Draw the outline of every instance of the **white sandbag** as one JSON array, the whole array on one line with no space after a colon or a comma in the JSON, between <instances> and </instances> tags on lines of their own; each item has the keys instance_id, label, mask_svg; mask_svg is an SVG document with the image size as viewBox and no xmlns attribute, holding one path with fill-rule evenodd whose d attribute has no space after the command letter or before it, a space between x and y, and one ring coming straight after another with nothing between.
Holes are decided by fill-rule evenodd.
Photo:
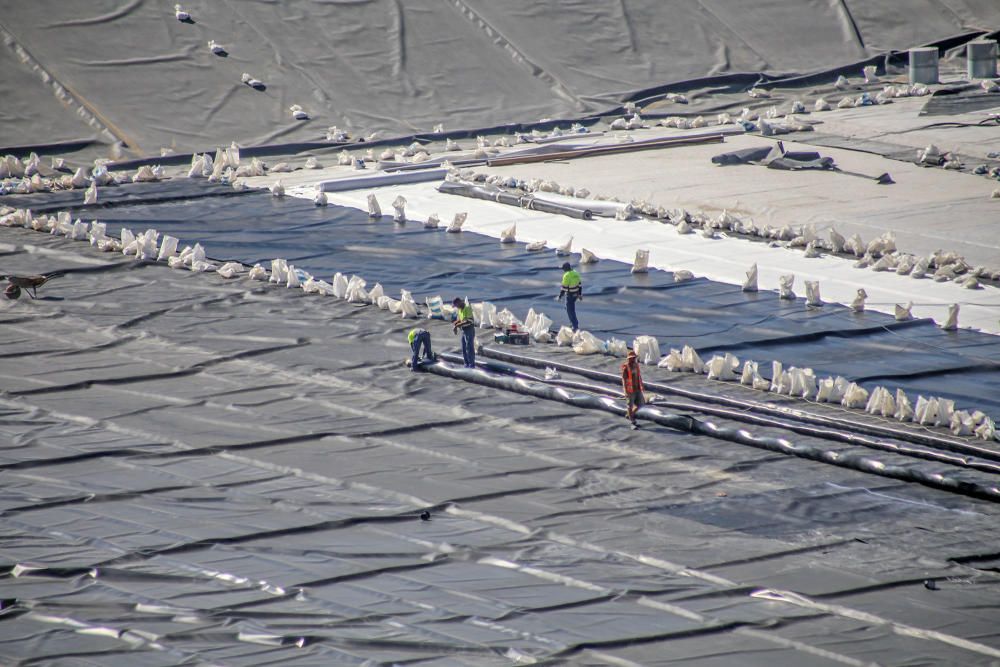
<instances>
[{"instance_id":1,"label":"white sandbag","mask_svg":"<svg viewBox=\"0 0 1000 667\"><path fill-rule=\"evenodd\" d=\"M338 271L333 277L332 281L334 296L341 299L345 299L347 296L348 285L349 285L347 278Z\"/></svg>"},{"instance_id":2,"label":"white sandbag","mask_svg":"<svg viewBox=\"0 0 1000 667\"><path fill-rule=\"evenodd\" d=\"M133 183L144 182L156 182L158 179L151 165L143 165L138 168L136 173L131 179Z\"/></svg>"},{"instance_id":3,"label":"white sandbag","mask_svg":"<svg viewBox=\"0 0 1000 667\"><path fill-rule=\"evenodd\" d=\"M824 98L820 97L815 101L814 106L814 111L818 112L829 111L831 108L831 106Z\"/></svg>"},{"instance_id":4,"label":"white sandbag","mask_svg":"<svg viewBox=\"0 0 1000 667\"><path fill-rule=\"evenodd\" d=\"M196 262L206 262L206 253L204 249L200 244L201 243L196 243L194 247L191 250L188 260L189 263L192 264Z\"/></svg>"},{"instance_id":5,"label":"white sandbag","mask_svg":"<svg viewBox=\"0 0 1000 667\"><path fill-rule=\"evenodd\" d=\"M640 249L636 251L634 262L631 271L633 274L640 273L648 273L648 265L650 250Z\"/></svg>"},{"instance_id":6,"label":"white sandbag","mask_svg":"<svg viewBox=\"0 0 1000 667\"><path fill-rule=\"evenodd\" d=\"M528 243L525 248L526 251L533 252L542 251L545 247L547 242L546 240L536 241L537 242Z\"/></svg>"},{"instance_id":7,"label":"white sandbag","mask_svg":"<svg viewBox=\"0 0 1000 667\"><path fill-rule=\"evenodd\" d=\"M270 282L279 284L287 282L288 266L286 260L280 258L271 260Z\"/></svg>"},{"instance_id":8,"label":"white sandbag","mask_svg":"<svg viewBox=\"0 0 1000 667\"><path fill-rule=\"evenodd\" d=\"M497 313L497 309L495 305L489 302L473 305L474 315L474 320L477 326L481 328L495 328L495 325L499 322Z\"/></svg>"},{"instance_id":9,"label":"white sandbag","mask_svg":"<svg viewBox=\"0 0 1000 667\"><path fill-rule=\"evenodd\" d=\"M389 310L391 305L396 301L393 298L387 295L382 294L373 300L374 304L381 310Z\"/></svg>"},{"instance_id":10,"label":"white sandbag","mask_svg":"<svg viewBox=\"0 0 1000 667\"><path fill-rule=\"evenodd\" d=\"M672 372L678 372L683 371L683 363L680 351L672 348L669 353L660 360L657 365L660 368L664 368Z\"/></svg>"},{"instance_id":11,"label":"white sandbag","mask_svg":"<svg viewBox=\"0 0 1000 667\"><path fill-rule=\"evenodd\" d=\"M534 341L541 343L548 343L552 337L551 330L554 321L543 313L538 313L536 318L530 327L526 328Z\"/></svg>"},{"instance_id":12,"label":"white sandbag","mask_svg":"<svg viewBox=\"0 0 1000 667\"><path fill-rule=\"evenodd\" d=\"M877 83L879 81L879 77L876 74L876 69L877 69L875 65L868 65L863 67L863 73L866 83L869 84Z\"/></svg>"},{"instance_id":13,"label":"white sandbag","mask_svg":"<svg viewBox=\"0 0 1000 667\"><path fill-rule=\"evenodd\" d=\"M427 219L424 223L424 228L433 229L437 228L439 225L439 217L436 213L432 213Z\"/></svg>"},{"instance_id":14,"label":"white sandbag","mask_svg":"<svg viewBox=\"0 0 1000 667\"><path fill-rule=\"evenodd\" d=\"M848 408L864 408L868 400L868 392L862 387L852 382L847 388L841 401L841 405Z\"/></svg>"},{"instance_id":15,"label":"white sandbag","mask_svg":"<svg viewBox=\"0 0 1000 667\"><path fill-rule=\"evenodd\" d=\"M755 262L746 273L746 278L742 286L742 292L754 293L758 291L758 268Z\"/></svg>"},{"instance_id":16,"label":"white sandbag","mask_svg":"<svg viewBox=\"0 0 1000 667\"><path fill-rule=\"evenodd\" d=\"M558 346L563 346L572 345L574 336L574 333L571 327L563 325L557 333L555 341Z\"/></svg>"},{"instance_id":17,"label":"white sandbag","mask_svg":"<svg viewBox=\"0 0 1000 667\"><path fill-rule=\"evenodd\" d=\"M855 296L850 305L850 309L854 312L859 313L865 311L865 301L867 297L867 293L863 288L859 288Z\"/></svg>"},{"instance_id":18,"label":"white sandbag","mask_svg":"<svg viewBox=\"0 0 1000 667\"><path fill-rule=\"evenodd\" d=\"M452 221L446 229L446 232L453 233L461 232L464 223L467 217L467 213L463 212L456 213Z\"/></svg>"},{"instance_id":19,"label":"white sandbag","mask_svg":"<svg viewBox=\"0 0 1000 667\"><path fill-rule=\"evenodd\" d=\"M134 254L137 248L135 242L135 236L131 230L127 228L122 228L120 232L120 243L123 249L129 248L131 252L123 253L124 254Z\"/></svg>"},{"instance_id":20,"label":"white sandbag","mask_svg":"<svg viewBox=\"0 0 1000 667\"><path fill-rule=\"evenodd\" d=\"M368 195L367 200L369 217L373 219L381 219L382 214L380 206L375 195L373 193Z\"/></svg>"},{"instance_id":21,"label":"white sandbag","mask_svg":"<svg viewBox=\"0 0 1000 667\"><path fill-rule=\"evenodd\" d=\"M986 417L980 425L975 429L974 434L976 437L984 440L991 441L997 438L997 433L994 422L991 418Z\"/></svg>"},{"instance_id":22,"label":"white sandbag","mask_svg":"<svg viewBox=\"0 0 1000 667\"><path fill-rule=\"evenodd\" d=\"M835 379L831 378L826 378L820 381L816 400L820 402L826 402L839 404L842 400L848 384L845 378L839 376Z\"/></svg>"},{"instance_id":23,"label":"white sandbag","mask_svg":"<svg viewBox=\"0 0 1000 667\"><path fill-rule=\"evenodd\" d=\"M617 357L624 357L627 355L628 349L627 343L623 340L612 338L606 342L607 353L612 356Z\"/></svg>"},{"instance_id":24,"label":"white sandbag","mask_svg":"<svg viewBox=\"0 0 1000 667\"><path fill-rule=\"evenodd\" d=\"M206 166L205 156L194 153L192 157L191 165L187 174L187 178L193 178L205 176ZM209 169L209 174L212 172Z\"/></svg>"},{"instance_id":25,"label":"white sandbag","mask_svg":"<svg viewBox=\"0 0 1000 667\"><path fill-rule=\"evenodd\" d=\"M810 368L803 369L793 368L788 371L791 380L790 395L798 397L810 399L814 397L818 392L817 381L814 371Z\"/></svg>"},{"instance_id":26,"label":"white sandbag","mask_svg":"<svg viewBox=\"0 0 1000 667\"><path fill-rule=\"evenodd\" d=\"M500 238L500 244L507 244L516 242L516 223L507 228L507 229L501 231Z\"/></svg>"},{"instance_id":27,"label":"white sandbag","mask_svg":"<svg viewBox=\"0 0 1000 667\"><path fill-rule=\"evenodd\" d=\"M88 187L89 181L84 172L84 168L78 168L70 180L71 187L75 189L79 189Z\"/></svg>"},{"instance_id":28,"label":"white sandbag","mask_svg":"<svg viewBox=\"0 0 1000 667\"><path fill-rule=\"evenodd\" d=\"M374 287L368 292L369 299L372 304L378 305L378 301L384 294L384 290L380 283L376 283Z\"/></svg>"},{"instance_id":29,"label":"white sandbag","mask_svg":"<svg viewBox=\"0 0 1000 667\"><path fill-rule=\"evenodd\" d=\"M146 261L158 259L158 249L157 245L159 234L155 229L148 229L137 238L138 247L136 255L138 259Z\"/></svg>"},{"instance_id":30,"label":"white sandbag","mask_svg":"<svg viewBox=\"0 0 1000 667\"><path fill-rule=\"evenodd\" d=\"M320 191L316 193L313 199L314 205L319 207L328 206L328 195L324 192Z\"/></svg>"},{"instance_id":31,"label":"white sandbag","mask_svg":"<svg viewBox=\"0 0 1000 667\"><path fill-rule=\"evenodd\" d=\"M774 392L778 392L782 376L784 372L782 362L773 359L772 364L772 374L771 385L768 391Z\"/></svg>"},{"instance_id":32,"label":"white sandbag","mask_svg":"<svg viewBox=\"0 0 1000 667\"><path fill-rule=\"evenodd\" d=\"M935 426L949 426L954 412L954 401L950 399L938 398L938 413L935 422Z\"/></svg>"},{"instance_id":33,"label":"white sandbag","mask_svg":"<svg viewBox=\"0 0 1000 667\"><path fill-rule=\"evenodd\" d=\"M523 323L513 312L506 308L505 308L497 313L491 324L495 328L509 328L516 325L519 328L523 328Z\"/></svg>"},{"instance_id":34,"label":"white sandbag","mask_svg":"<svg viewBox=\"0 0 1000 667\"><path fill-rule=\"evenodd\" d=\"M227 262L220 267L216 272L225 279L231 279L237 277L242 272L243 266L238 262Z\"/></svg>"},{"instance_id":35,"label":"white sandbag","mask_svg":"<svg viewBox=\"0 0 1000 667\"><path fill-rule=\"evenodd\" d=\"M304 293L309 294L332 295L332 287L324 281L318 280L311 275L302 283L301 288Z\"/></svg>"},{"instance_id":36,"label":"white sandbag","mask_svg":"<svg viewBox=\"0 0 1000 667\"><path fill-rule=\"evenodd\" d=\"M696 351L691 346L685 345L682 349L681 354L681 358L683 370L697 374L704 374L704 363Z\"/></svg>"},{"instance_id":37,"label":"white sandbag","mask_svg":"<svg viewBox=\"0 0 1000 667\"><path fill-rule=\"evenodd\" d=\"M95 220L92 221L87 235L92 246L96 246L98 242L107 239L106 232L106 223L102 223Z\"/></svg>"},{"instance_id":38,"label":"white sandbag","mask_svg":"<svg viewBox=\"0 0 1000 667\"><path fill-rule=\"evenodd\" d=\"M794 278L793 273L779 276L779 299L793 300L796 298L793 290Z\"/></svg>"},{"instance_id":39,"label":"white sandbag","mask_svg":"<svg viewBox=\"0 0 1000 667\"><path fill-rule=\"evenodd\" d=\"M755 373L753 377L753 381L752 388L758 391L768 391L770 387L770 381L765 378L761 377L759 374Z\"/></svg>"},{"instance_id":40,"label":"white sandbag","mask_svg":"<svg viewBox=\"0 0 1000 667\"><path fill-rule=\"evenodd\" d=\"M573 237L571 236L565 243L561 245L556 247L555 252L557 256L567 256L572 254L572 245Z\"/></svg>"},{"instance_id":41,"label":"white sandbag","mask_svg":"<svg viewBox=\"0 0 1000 667\"><path fill-rule=\"evenodd\" d=\"M737 380L735 372L739 365L739 360L733 355L728 353L724 356L714 355L706 365L708 379L712 380L729 381Z\"/></svg>"},{"instance_id":42,"label":"white sandbag","mask_svg":"<svg viewBox=\"0 0 1000 667\"><path fill-rule=\"evenodd\" d=\"M653 336L639 336L634 339L632 348L636 353L639 363L651 365L657 364L660 359L660 352L658 342Z\"/></svg>"},{"instance_id":43,"label":"white sandbag","mask_svg":"<svg viewBox=\"0 0 1000 667\"><path fill-rule=\"evenodd\" d=\"M179 241L177 238L169 235L164 235L162 239L157 259L159 261L165 261L174 256L176 252Z\"/></svg>"},{"instance_id":44,"label":"white sandbag","mask_svg":"<svg viewBox=\"0 0 1000 667\"><path fill-rule=\"evenodd\" d=\"M941 326L942 329L948 331L953 331L958 329L958 316L960 307L958 303L948 306L948 315L946 321Z\"/></svg>"},{"instance_id":45,"label":"white sandbag","mask_svg":"<svg viewBox=\"0 0 1000 667\"><path fill-rule=\"evenodd\" d=\"M367 291L365 289L366 281L362 278L353 274L348 283L346 293L346 301L354 303L365 303L369 302Z\"/></svg>"},{"instance_id":46,"label":"white sandbag","mask_svg":"<svg viewBox=\"0 0 1000 667\"><path fill-rule=\"evenodd\" d=\"M605 343L588 332L584 331L579 331L574 335L573 346L573 351L577 354L585 355L590 354L600 353L604 352L604 344Z\"/></svg>"},{"instance_id":47,"label":"white sandbag","mask_svg":"<svg viewBox=\"0 0 1000 667\"><path fill-rule=\"evenodd\" d=\"M758 374L758 363L751 360L748 360L744 362L739 384L752 387L754 379Z\"/></svg>"},{"instance_id":48,"label":"white sandbag","mask_svg":"<svg viewBox=\"0 0 1000 667\"><path fill-rule=\"evenodd\" d=\"M248 279L259 281L264 281L268 280L268 274L266 270L261 264L257 263L250 271L248 275Z\"/></svg>"},{"instance_id":49,"label":"white sandbag","mask_svg":"<svg viewBox=\"0 0 1000 667\"><path fill-rule=\"evenodd\" d=\"M924 278L930 267L929 258L923 257L916 260L912 270L909 274L911 278L918 279Z\"/></svg>"},{"instance_id":50,"label":"white sandbag","mask_svg":"<svg viewBox=\"0 0 1000 667\"><path fill-rule=\"evenodd\" d=\"M579 262L581 264L590 264L597 263L600 259L590 251L585 248L581 248L581 258Z\"/></svg>"},{"instance_id":51,"label":"white sandbag","mask_svg":"<svg viewBox=\"0 0 1000 667\"><path fill-rule=\"evenodd\" d=\"M844 251L853 254L857 257L861 258L865 254L867 247L859 234L853 234L844 244Z\"/></svg>"},{"instance_id":52,"label":"white sandbag","mask_svg":"<svg viewBox=\"0 0 1000 667\"><path fill-rule=\"evenodd\" d=\"M438 295L439 296L425 297L425 304L427 308L429 319L444 319L443 301L442 297Z\"/></svg>"},{"instance_id":53,"label":"white sandbag","mask_svg":"<svg viewBox=\"0 0 1000 667\"><path fill-rule=\"evenodd\" d=\"M914 411L909 399L903 390L897 388L896 393L895 402L896 410L892 416L897 420L907 422L912 420L914 416Z\"/></svg>"},{"instance_id":54,"label":"white sandbag","mask_svg":"<svg viewBox=\"0 0 1000 667\"><path fill-rule=\"evenodd\" d=\"M198 261L194 261L189 268L193 272L211 272L216 271L218 266L206 260L200 260Z\"/></svg>"},{"instance_id":55,"label":"white sandbag","mask_svg":"<svg viewBox=\"0 0 1000 667\"><path fill-rule=\"evenodd\" d=\"M86 240L88 236L88 226L85 222L78 220L74 222L70 231L67 235L70 239L79 241Z\"/></svg>"},{"instance_id":56,"label":"white sandbag","mask_svg":"<svg viewBox=\"0 0 1000 667\"><path fill-rule=\"evenodd\" d=\"M417 305L412 297L412 293L406 290L401 290L400 309L400 315L404 318L411 318L415 319L419 317Z\"/></svg>"},{"instance_id":57,"label":"white sandbag","mask_svg":"<svg viewBox=\"0 0 1000 667\"><path fill-rule=\"evenodd\" d=\"M913 422L923 425L928 425L933 424L937 416L937 402L935 398L928 399L920 395L917 399L914 409Z\"/></svg>"},{"instance_id":58,"label":"white sandbag","mask_svg":"<svg viewBox=\"0 0 1000 667\"><path fill-rule=\"evenodd\" d=\"M396 223L405 223L406 219L405 211L406 199L402 195L398 195L392 203L392 206L394 210L393 218Z\"/></svg>"},{"instance_id":59,"label":"white sandbag","mask_svg":"<svg viewBox=\"0 0 1000 667\"><path fill-rule=\"evenodd\" d=\"M681 269L673 272L673 279L675 283L684 282L689 281L694 279L694 274L690 271Z\"/></svg>"},{"instance_id":60,"label":"white sandbag","mask_svg":"<svg viewBox=\"0 0 1000 667\"><path fill-rule=\"evenodd\" d=\"M96 182L90 185L86 190L84 196L84 205L93 205L97 203L98 199L98 190Z\"/></svg>"},{"instance_id":61,"label":"white sandbag","mask_svg":"<svg viewBox=\"0 0 1000 667\"><path fill-rule=\"evenodd\" d=\"M894 309L894 316L896 321L906 321L914 319L911 312L912 306L912 302L909 302L905 307L899 304L895 304Z\"/></svg>"},{"instance_id":62,"label":"white sandbag","mask_svg":"<svg viewBox=\"0 0 1000 667\"><path fill-rule=\"evenodd\" d=\"M953 413L950 421L949 428L953 435L960 436L964 436L973 435L975 428L975 424L971 415L967 411L961 410Z\"/></svg>"},{"instance_id":63,"label":"white sandbag","mask_svg":"<svg viewBox=\"0 0 1000 667\"><path fill-rule=\"evenodd\" d=\"M819 281L809 281L805 281L806 291L806 302L808 306L818 307L824 305L820 295L819 285Z\"/></svg>"}]
</instances>

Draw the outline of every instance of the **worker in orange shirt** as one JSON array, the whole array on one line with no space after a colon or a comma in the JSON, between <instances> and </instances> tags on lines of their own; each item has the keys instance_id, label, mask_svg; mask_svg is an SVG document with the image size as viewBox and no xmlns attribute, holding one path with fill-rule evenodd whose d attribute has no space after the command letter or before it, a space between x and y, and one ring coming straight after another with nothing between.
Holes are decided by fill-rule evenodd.
<instances>
[{"instance_id":1,"label":"worker in orange shirt","mask_svg":"<svg viewBox=\"0 0 1000 667\"><path fill-rule=\"evenodd\" d=\"M626 415L630 422L631 427L634 431L639 428L635 418L638 410L645 402L643 391L643 384L637 356L634 350L628 349L626 360L621 367L621 373L623 388L627 403L627 410Z\"/></svg>"}]
</instances>

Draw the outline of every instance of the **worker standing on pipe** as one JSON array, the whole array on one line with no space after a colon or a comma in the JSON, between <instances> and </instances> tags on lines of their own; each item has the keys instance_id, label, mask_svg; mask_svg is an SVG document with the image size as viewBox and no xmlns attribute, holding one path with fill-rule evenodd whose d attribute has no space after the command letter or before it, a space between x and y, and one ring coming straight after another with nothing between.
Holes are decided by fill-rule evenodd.
<instances>
[{"instance_id":1,"label":"worker standing on pipe","mask_svg":"<svg viewBox=\"0 0 1000 667\"><path fill-rule=\"evenodd\" d=\"M460 297L456 297L453 301L453 305L456 309L456 319L453 325L453 332L457 333L460 329L462 336L462 351L465 368L475 368L475 326L473 308Z\"/></svg>"},{"instance_id":2,"label":"worker standing on pipe","mask_svg":"<svg viewBox=\"0 0 1000 667\"><path fill-rule=\"evenodd\" d=\"M561 268L564 273L562 279L560 293L556 300L560 300L566 295L566 310L573 331L576 332L579 328L579 324L576 313L576 301L582 301L582 281L580 275L577 271L573 270L569 262L564 262Z\"/></svg>"},{"instance_id":3,"label":"worker standing on pipe","mask_svg":"<svg viewBox=\"0 0 1000 667\"><path fill-rule=\"evenodd\" d=\"M421 328L415 328L410 330L407 337L411 348L411 372L421 371L421 367L419 359L421 350L423 348L424 361L433 361L435 358L431 349L431 336L429 332Z\"/></svg>"},{"instance_id":4,"label":"worker standing on pipe","mask_svg":"<svg viewBox=\"0 0 1000 667\"><path fill-rule=\"evenodd\" d=\"M627 410L626 415L630 422L631 427L634 431L639 428L636 419L636 412L645 402L643 392L643 383L636 352L629 348L626 359L621 368L622 383L627 403Z\"/></svg>"}]
</instances>

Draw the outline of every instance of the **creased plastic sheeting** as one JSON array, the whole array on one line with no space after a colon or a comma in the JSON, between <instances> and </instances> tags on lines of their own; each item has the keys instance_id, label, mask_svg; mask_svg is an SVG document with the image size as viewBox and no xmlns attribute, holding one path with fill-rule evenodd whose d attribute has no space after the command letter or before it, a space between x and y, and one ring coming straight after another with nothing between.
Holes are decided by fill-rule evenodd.
<instances>
[{"instance_id":1,"label":"creased plastic sheeting","mask_svg":"<svg viewBox=\"0 0 1000 667\"><path fill-rule=\"evenodd\" d=\"M631 340L638 335L656 335L663 349L691 345L701 352L732 351L742 359L781 360L786 366L811 367L819 374L865 379L869 385L903 386L907 392L951 398L963 409L978 407L992 414L1000 413L1000 338L970 331L944 332L928 319L898 324L889 316L873 312L855 313L833 304L808 310L801 301L780 301L773 293L745 294L737 287L700 279L676 283L667 271L633 275L626 264L606 261L578 267L584 280L584 300L578 307L582 327L604 338L615 337ZM522 244L500 245L496 240L473 234L450 234L425 229L417 222L400 225L384 221L373 224L364 212L333 206L318 211L308 200L276 199L259 193L232 199L210 199L111 209L102 218L112 235L121 227L148 225L191 244L198 240L216 258L253 264L279 257L327 281L335 271L380 282L389 293L408 288L419 297L439 294L449 299L456 295L501 304L523 317L530 307L548 313L558 324L565 322L562 304L555 302L563 259L548 251L529 253Z\"/></svg>"},{"instance_id":2,"label":"creased plastic sheeting","mask_svg":"<svg viewBox=\"0 0 1000 667\"><path fill-rule=\"evenodd\" d=\"M650 425L633 434L620 417L407 371L406 324L378 310L274 286L115 260L104 272L78 272L35 301L6 303L0 311L5 333L0 405L3 607L0 611L0 655L4 664L22 661L126 667L191 663L313 665L380 663L508 665L533 659L577 664L654 663L798 665L892 663L912 654L940 664L988 663L1000 648L995 573L958 563L999 550L995 504ZM24 274L44 257L69 264L71 241L18 229L3 229L3 241L21 247L5 254L6 269ZM447 323L427 322L438 351L458 347ZM780 429L754 429L755 436L782 436ZM606 369L607 359L582 360ZM706 382L662 374L675 382Z\"/></svg>"},{"instance_id":3,"label":"creased plastic sheeting","mask_svg":"<svg viewBox=\"0 0 1000 667\"><path fill-rule=\"evenodd\" d=\"M978 0L917 0L907 5L905 22L894 0L780 2L775 0L675 2L652 0L538 2L522 0L498 3L483 0L316 2L297 0L279 3L199 2L184 4L194 23L177 22L170 4L128 0L103 0L82 6L53 0L22 3L4 15L3 25L21 46L47 67L54 80L77 97L77 106L94 111L107 132L141 156L157 155L160 147L202 151L236 140L246 146L321 140L330 124L364 135L376 130L405 135L444 123L447 129L480 127L550 118L575 118L614 107L634 91L729 73L808 74L922 44L1000 26L1000 7ZM30 101L0 129L0 146L43 140L26 109L61 105L41 84L18 90L15 77L5 77L0 94ZM265 84L260 92L240 83L243 71ZM311 120L294 120L288 110L293 103L303 106ZM207 48L209 38L222 44L229 56L219 57Z\"/></svg>"}]
</instances>

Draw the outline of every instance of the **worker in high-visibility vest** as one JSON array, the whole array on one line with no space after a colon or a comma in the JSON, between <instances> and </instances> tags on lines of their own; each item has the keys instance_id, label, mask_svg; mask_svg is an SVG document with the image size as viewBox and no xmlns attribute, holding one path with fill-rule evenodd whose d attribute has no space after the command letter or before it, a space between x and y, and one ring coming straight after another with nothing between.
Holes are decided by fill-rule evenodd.
<instances>
[{"instance_id":1,"label":"worker in high-visibility vest","mask_svg":"<svg viewBox=\"0 0 1000 667\"><path fill-rule=\"evenodd\" d=\"M475 326L473 308L460 297L456 297L453 301L453 305L456 310L456 318L453 325L453 332L457 333L461 330L462 338L462 351L465 368L475 368Z\"/></svg>"},{"instance_id":2,"label":"worker in high-visibility vest","mask_svg":"<svg viewBox=\"0 0 1000 667\"><path fill-rule=\"evenodd\" d=\"M557 300L561 300L565 295L566 299L566 310L573 332L579 330L579 324L576 313L576 301L582 301L582 280L579 273L571 268L570 263L566 262L562 266L563 275L561 283L561 289Z\"/></svg>"},{"instance_id":3,"label":"worker in high-visibility vest","mask_svg":"<svg viewBox=\"0 0 1000 667\"><path fill-rule=\"evenodd\" d=\"M628 349L626 360L621 367L622 382L627 404L627 411L626 415L629 420L633 430L637 429L636 412L645 402L643 392L643 384L637 356L634 350Z\"/></svg>"},{"instance_id":4,"label":"worker in high-visibility vest","mask_svg":"<svg viewBox=\"0 0 1000 667\"><path fill-rule=\"evenodd\" d=\"M415 328L410 330L407 337L410 345L412 355L410 367L412 372L416 372L421 370L419 358L422 347L424 361L432 361L435 359L431 347L431 337L430 333L422 328Z\"/></svg>"}]
</instances>

